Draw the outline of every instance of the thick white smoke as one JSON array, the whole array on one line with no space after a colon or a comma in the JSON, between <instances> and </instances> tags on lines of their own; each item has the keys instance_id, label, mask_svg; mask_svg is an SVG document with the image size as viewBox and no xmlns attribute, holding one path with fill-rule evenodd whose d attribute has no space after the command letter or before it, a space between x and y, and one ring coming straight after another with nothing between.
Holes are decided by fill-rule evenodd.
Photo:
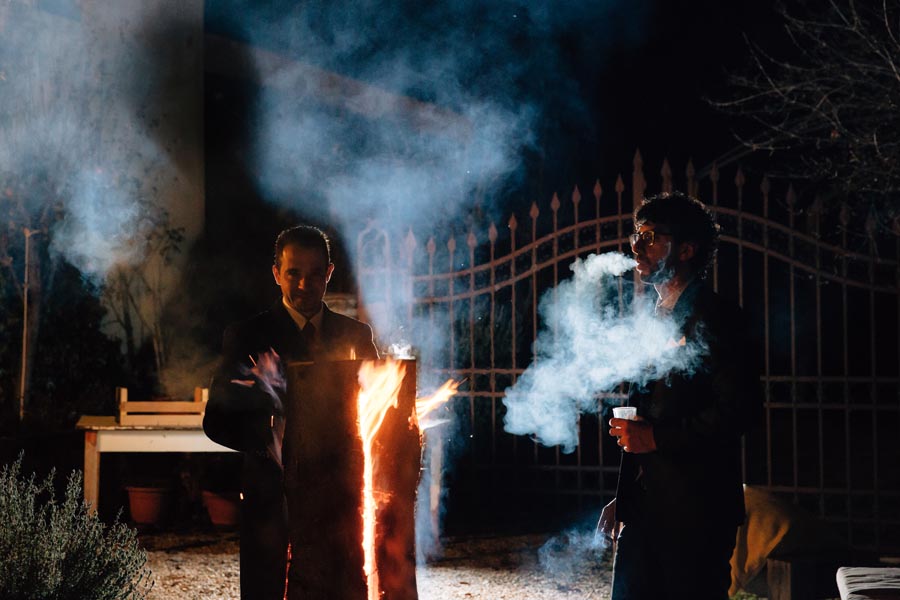
<instances>
[{"instance_id":1,"label":"thick white smoke","mask_svg":"<svg viewBox=\"0 0 900 600\"><path fill-rule=\"evenodd\" d=\"M563 37L594 23L591 40L604 40L601 30L617 36L614 16L625 3L609 0L587 6L561 5L548 9L544 3L530 1L485 3L475 0L431 3L311 2L278 12L262 9L242 15L241 36L278 49L276 61L268 54L256 52L256 70L263 84L254 100L256 129L252 132L254 152L247 158L263 196L309 218L338 228L355 262L367 259L357 253L356 236L373 220L390 235L395 255L410 229L420 236L418 255L431 232L462 235L468 232L465 218L476 205L492 214L491 204L522 182L525 154L539 150L542 132L562 122L578 120L586 130L591 128L590 111L584 106L560 43ZM388 336L413 298L401 284L408 264L396 261L394 314L369 313L379 334ZM360 291L369 305L380 301L364 281ZM408 340L417 345L429 342L433 332ZM599 48L604 43L591 41L586 47Z\"/></svg>"},{"instance_id":2,"label":"thick white smoke","mask_svg":"<svg viewBox=\"0 0 900 600\"><path fill-rule=\"evenodd\" d=\"M100 169L75 174L72 181L72 193L63 216L53 227L51 248L59 255L64 257L85 274L101 281L115 268L133 266L144 260L144 245L137 243L136 235L139 231L143 213L140 203L110 180L110 175Z\"/></svg>"},{"instance_id":3,"label":"thick white smoke","mask_svg":"<svg viewBox=\"0 0 900 600\"><path fill-rule=\"evenodd\" d=\"M583 412L596 412L600 409L599 394L612 391L622 382L644 385L672 371L694 372L707 349L702 343L679 344L681 335L673 319L655 314L654 305L656 294L651 288L644 298L638 297L628 308L620 308L618 289L622 281L619 277L637 263L620 253L605 253L578 260L571 266L574 276L546 293L541 301L540 312L547 327L540 332L535 347L535 359L513 386L506 390L505 430L513 434L533 436L538 442L549 446L560 445L566 453L573 451L578 442L578 416Z\"/></svg>"},{"instance_id":4,"label":"thick white smoke","mask_svg":"<svg viewBox=\"0 0 900 600\"><path fill-rule=\"evenodd\" d=\"M384 283L392 288L392 314L369 312L378 333L388 336L397 326L397 317L414 301L404 283L408 263L396 257L409 231L423 232L460 222L463 215L472 208L478 188L486 182L504 182L517 173L524 148L531 144L531 109L524 107L508 110L484 100L466 99L459 113L447 112L440 130L417 130L397 115L405 110L401 96L390 96L396 105L388 108L385 118L358 120L351 126L335 116L268 111L263 114L257 169L268 196L282 198L300 212L322 219L340 230L355 264L374 258L360 255L356 244L357 236L373 220L393 241L387 260L393 263L392 281ZM368 305L380 302L370 282L363 281L360 289ZM427 337L410 340L419 347L435 334L428 332ZM416 254L424 256L425 239L419 239ZM289 166L283 161L290 156Z\"/></svg>"},{"instance_id":5,"label":"thick white smoke","mask_svg":"<svg viewBox=\"0 0 900 600\"><path fill-rule=\"evenodd\" d=\"M13 0L0 3L0 183L11 228L40 232L39 242L48 244L52 259L70 262L103 291L102 299L107 308L107 333L140 344L152 337L160 376L167 386L175 380L165 371L167 355L179 349L170 333L161 329L161 311L173 293L178 275L179 237L186 232L189 241L203 226L197 217L203 215L200 106L200 51L189 43L202 32L202 5L171 0L67 3L39 3ZM189 398L192 388L204 380L195 374L170 391Z\"/></svg>"},{"instance_id":6,"label":"thick white smoke","mask_svg":"<svg viewBox=\"0 0 900 600\"><path fill-rule=\"evenodd\" d=\"M159 91L153 88L154 81L150 68L145 49L119 37L121 32L91 19L89 15L60 15L13 1L0 9L3 41L0 45L0 99L0 118L4 141L0 155L0 174L8 184L24 186L22 212L36 222L31 227L50 226L46 233L54 251L100 283L116 266L131 266L144 260L142 240L151 208L165 206L167 189L179 178L176 170L149 130L148 121L156 117L156 108L141 105L151 103ZM116 18L139 20L147 16L136 3L117 3L115 9L127 13ZM39 217L49 209L62 218Z\"/></svg>"}]
</instances>

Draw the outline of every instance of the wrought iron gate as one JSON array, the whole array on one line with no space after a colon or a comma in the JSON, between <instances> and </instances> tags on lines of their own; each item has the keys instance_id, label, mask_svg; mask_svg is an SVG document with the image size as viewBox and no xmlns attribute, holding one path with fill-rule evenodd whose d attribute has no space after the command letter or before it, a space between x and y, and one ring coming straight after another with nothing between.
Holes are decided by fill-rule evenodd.
<instances>
[{"instance_id":1,"label":"wrought iron gate","mask_svg":"<svg viewBox=\"0 0 900 600\"><path fill-rule=\"evenodd\" d=\"M760 377L765 391L765 426L745 439L745 482L768 487L843 529L853 548L882 551L900 550L900 230L886 235L871 215L855 234L849 209L826 215L819 200L799 211L793 187L777 188L766 179L750 184L739 168L727 184L715 167L699 182L689 163L682 188L706 201L724 229L712 278L718 292L741 304L758 332L764 370ZM533 204L525 218L512 215L501 230L492 223L475 226L463 236L430 234L423 246L411 231L392 251L385 233L373 227L359 236L360 255L373 256L363 248L376 239L385 259L359 265L358 274L362 286L390 280L385 272L405 273L399 295L407 295L406 319L426 329L447 328L442 343L423 352L423 371L466 379L456 405L463 424L455 442L464 462L456 481L496 518L506 510L510 498L525 499L533 515L536 505L556 515L598 508L614 494L619 452L595 414L582 416L579 448L570 455L503 432L503 393L531 362L531 346L541 326L537 300L569 273L567 266L578 256L614 250L627 253L632 207L647 189L640 152L635 157L629 194L620 175L610 191L596 183L587 198L576 187L568 198L553 196L548 206ZM673 176L666 161L660 173L660 191L673 189ZM391 302L390 290L384 290L384 302Z\"/></svg>"}]
</instances>

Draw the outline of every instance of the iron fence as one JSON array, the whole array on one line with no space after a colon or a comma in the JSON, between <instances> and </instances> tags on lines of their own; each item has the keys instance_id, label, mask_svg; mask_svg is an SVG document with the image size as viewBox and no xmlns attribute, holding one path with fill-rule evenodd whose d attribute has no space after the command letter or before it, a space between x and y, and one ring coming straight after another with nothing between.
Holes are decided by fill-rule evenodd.
<instances>
[{"instance_id":1,"label":"iron fence","mask_svg":"<svg viewBox=\"0 0 900 600\"><path fill-rule=\"evenodd\" d=\"M793 186L778 189L765 177L753 188L739 168L727 186L715 165L701 181L688 163L682 188L706 201L724 230L711 281L718 292L741 305L758 335L763 369L760 378L765 395L765 425L744 439L744 480L787 496L816 515L842 528L853 548L883 552L900 550L900 241L900 231L885 233L870 215L855 234L850 211L844 207L833 219L818 200L800 209ZM541 328L555 325L541 322L539 299L567 276L570 262L594 252L630 252L631 210L648 189L642 157L636 153L629 194L620 175L609 192L597 182L586 199L577 187L564 200L554 194L547 207L533 203L523 223L513 214L500 230L492 223L476 224L464 235L429 235L423 246L412 232L392 248L390 237L374 225L360 236L360 255L382 257L358 266L360 285L381 285L384 305L406 296L405 319L432 333L446 328L440 342L422 354L422 372L465 379L455 406L463 422L455 443L467 470L454 481L483 509L496 516L508 512L509 498L530 499L526 509L544 508L556 514L596 509L613 496L620 453L597 415L582 415L578 448L571 455L504 432L502 395L532 361L532 344ZM659 191L671 191L675 183L668 161L661 168ZM364 249L374 243L378 252Z\"/></svg>"}]
</instances>

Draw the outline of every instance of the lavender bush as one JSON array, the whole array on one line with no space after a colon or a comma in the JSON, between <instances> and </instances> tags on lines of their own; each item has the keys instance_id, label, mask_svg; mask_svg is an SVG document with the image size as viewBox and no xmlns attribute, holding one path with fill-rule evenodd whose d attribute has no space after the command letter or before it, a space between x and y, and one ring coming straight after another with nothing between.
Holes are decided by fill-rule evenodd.
<instances>
[{"instance_id":1,"label":"lavender bush","mask_svg":"<svg viewBox=\"0 0 900 600\"><path fill-rule=\"evenodd\" d=\"M0 469L0 597L9 600L66 600L73 599L96 600L144 600L152 587L146 552L138 546L136 532L119 521L107 526L88 510L82 498L82 474L76 470L69 476L62 502L58 501L53 486L53 471L42 481L37 481L34 474L27 478L21 474L22 458L21 454L16 461Z\"/></svg>"}]
</instances>

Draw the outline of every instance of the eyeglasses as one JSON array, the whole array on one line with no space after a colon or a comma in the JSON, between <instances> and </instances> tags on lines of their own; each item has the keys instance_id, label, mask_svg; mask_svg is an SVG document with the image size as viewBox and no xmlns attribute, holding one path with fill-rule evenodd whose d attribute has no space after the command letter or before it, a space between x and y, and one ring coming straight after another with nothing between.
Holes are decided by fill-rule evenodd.
<instances>
[{"instance_id":1,"label":"eyeglasses","mask_svg":"<svg viewBox=\"0 0 900 600\"><path fill-rule=\"evenodd\" d=\"M632 234L629 237L630 243L632 247L637 246L639 242L643 242L647 248L653 245L657 240L657 236L670 235L670 234L661 231L657 232L653 230L645 230L645 231Z\"/></svg>"}]
</instances>

